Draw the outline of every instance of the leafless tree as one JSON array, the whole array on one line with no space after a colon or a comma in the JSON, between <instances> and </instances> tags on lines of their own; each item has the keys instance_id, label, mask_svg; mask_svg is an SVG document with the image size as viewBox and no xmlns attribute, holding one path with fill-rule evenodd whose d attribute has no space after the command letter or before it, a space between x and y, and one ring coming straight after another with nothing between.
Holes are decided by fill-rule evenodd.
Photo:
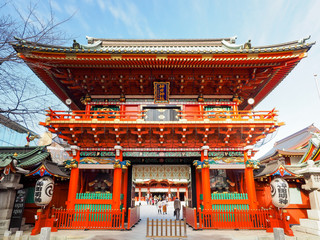
<instances>
[{"instance_id":1,"label":"leafless tree","mask_svg":"<svg viewBox=\"0 0 320 240\"><path fill-rule=\"evenodd\" d=\"M0 5L0 113L15 121L22 122L29 127L37 125L40 119L42 120L46 110L50 106L61 105L61 103L57 98L26 66L13 49L10 44L19 39L38 43L60 45L70 40L59 27L71 18L60 21L56 21L50 2L48 2L49 13L45 15L39 13L38 4L31 0L28 5L23 7L23 11L18 9L15 1L8 0Z\"/></svg>"}]
</instances>

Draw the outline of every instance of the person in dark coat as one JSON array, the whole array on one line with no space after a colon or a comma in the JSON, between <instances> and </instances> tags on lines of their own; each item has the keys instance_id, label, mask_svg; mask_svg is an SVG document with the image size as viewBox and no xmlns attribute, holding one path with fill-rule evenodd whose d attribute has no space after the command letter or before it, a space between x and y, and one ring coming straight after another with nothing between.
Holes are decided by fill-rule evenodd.
<instances>
[{"instance_id":1,"label":"person in dark coat","mask_svg":"<svg viewBox=\"0 0 320 240\"><path fill-rule=\"evenodd\" d=\"M180 198L176 198L174 201L174 208L176 219L177 220L179 220L180 216L181 202L179 199Z\"/></svg>"}]
</instances>

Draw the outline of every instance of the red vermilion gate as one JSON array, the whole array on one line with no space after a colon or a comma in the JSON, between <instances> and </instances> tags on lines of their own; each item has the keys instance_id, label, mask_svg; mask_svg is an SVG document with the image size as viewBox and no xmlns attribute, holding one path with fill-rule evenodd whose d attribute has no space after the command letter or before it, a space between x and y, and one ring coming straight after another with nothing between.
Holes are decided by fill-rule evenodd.
<instances>
[{"instance_id":1,"label":"red vermilion gate","mask_svg":"<svg viewBox=\"0 0 320 240\"><path fill-rule=\"evenodd\" d=\"M204 229L267 229L269 226L269 217L271 213L270 210L239 210L236 209L232 210L205 210L198 212L199 216L199 228Z\"/></svg>"},{"instance_id":2,"label":"red vermilion gate","mask_svg":"<svg viewBox=\"0 0 320 240\"><path fill-rule=\"evenodd\" d=\"M120 210L109 210L99 211L85 210L63 209L56 209L52 212L56 219L55 227L58 229L110 229L117 230L124 229L124 218L125 212Z\"/></svg>"},{"instance_id":3,"label":"red vermilion gate","mask_svg":"<svg viewBox=\"0 0 320 240\"><path fill-rule=\"evenodd\" d=\"M270 222L271 210L236 210L238 209L230 210L210 210L196 211L196 209L185 207L184 212L187 224L194 229L256 229L262 230L270 228Z\"/></svg>"}]
</instances>

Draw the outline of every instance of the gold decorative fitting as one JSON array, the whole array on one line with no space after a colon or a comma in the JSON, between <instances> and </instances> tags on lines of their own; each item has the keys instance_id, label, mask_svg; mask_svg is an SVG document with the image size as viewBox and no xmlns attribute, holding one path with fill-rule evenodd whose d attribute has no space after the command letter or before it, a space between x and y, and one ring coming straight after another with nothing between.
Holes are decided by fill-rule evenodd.
<instances>
[{"instance_id":1,"label":"gold decorative fitting","mask_svg":"<svg viewBox=\"0 0 320 240\"><path fill-rule=\"evenodd\" d=\"M204 102L203 94L199 94L198 98L198 102Z\"/></svg>"},{"instance_id":2,"label":"gold decorative fitting","mask_svg":"<svg viewBox=\"0 0 320 240\"><path fill-rule=\"evenodd\" d=\"M232 101L236 103L241 104L243 102L243 98L238 96L236 93L233 97Z\"/></svg>"},{"instance_id":3,"label":"gold decorative fitting","mask_svg":"<svg viewBox=\"0 0 320 240\"><path fill-rule=\"evenodd\" d=\"M86 96L81 98L80 100L82 104L87 105L87 103L91 102L91 98L89 94L86 94Z\"/></svg>"},{"instance_id":4,"label":"gold decorative fitting","mask_svg":"<svg viewBox=\"0 0 320 240\"><path fill-rule=\"evenodd\" d=\"M246 169L247 168L259 169L260 162L257 160L248 159L245 164L246 165Z\"/></svg>"},{"instance_id":5,"label":"gold decorative fitting","mask_svg":"<svg viewBox=\"0 0 320 240\"><path fill-rule=\"evenodd\" d=\"M209 166L209 162L206 158L203 162L198 160L194 160L193 163L193 164L196 168L197 169L207 168L211 167Z\"/></svg>"},{"instance_id":6,"label":"gold decorative fitting","mask_svg":"<svg viewBox=\"0 0 320 240\"><path fill-rule=\"evenodd\" d=\"M122 93L121 92L120 99L119 98L120 102L125 102L126 100L125 95Z\"/></svg>"},{"instance_id":7,"label":"gold decorative fitting","mask_svg":"<svg viewBox=\"0 0 320 240\"><path fill-rule=\"evenodd\" d=\"M114 165L115 170L116 168L127 169L127 167L131 165L131 162L129 160L121 161L117 159L116 158Z\"/></svg>"},{"instance_id":8,"label":"gold decorative fitting","mask_svg":"<svg viewBox=\"0 0 320 240\"><path fill-rule=\"evenodd\" d=\"M69 169L73 168L77 168L78 166L78 162L74 159L70 159L72 160L68 160L64 161L65 167L66 168L71 168Z\"/></svg>"}]
</instances>

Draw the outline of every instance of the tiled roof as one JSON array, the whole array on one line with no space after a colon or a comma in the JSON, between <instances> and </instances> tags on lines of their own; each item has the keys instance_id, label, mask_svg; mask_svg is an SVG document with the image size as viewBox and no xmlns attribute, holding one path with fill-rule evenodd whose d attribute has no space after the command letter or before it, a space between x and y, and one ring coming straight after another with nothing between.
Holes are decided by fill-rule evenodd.
<instances>
[{"instance_id":1,"label":"tiled roof","mask_svg":"<svg viewBox=\"0 0 320 240\"><path fill-rule=\"evenodd\" d=\"M244 44L239 45L232 42L231 38L219 39L199 39L181 40L177 39L171 40L132 40L128 39L124 40L112 39L102 39L90 38L88 45L80 45L79 50L71 47L46 45L22 40L11 44L16 48L24 48L37 51L76 53L89 53L140 54L210 54L219 53L219 54L242 53L251 53L276 52L305 49L309 49L314 43L305 43L306 39L302 40L274 45L262 46L253 46L247 49Z\"/></svg>"},{"instance_id":2,"label":"tiled roof","mask_svg":"<svg viewBox=\"0 0 320 240\"><path fill-rule=\"evenodd\" d=\"M46 161L45 161L35 169L31 171L31 172L26 175L29 176L34 175L38 175L42 176L41 173L41 169L43 168L51 175L64 178L69 178L69 175L64 172L60 169L58 165L52 162Z\"/></svg>"},{"instance_id":3,"label":"tiled roof","mask_svg":"<svg viewBox=\"0 0 320 240\"><path fill-rule=\"evenodd\" d=\"M305 144L310 140L312 136L311 132L319 132L319 129L314 126L315 125L311 125L307 127L285 138L278 141L274 144L273 148L268 151L265 155L258 159L261 161L265 160L277 154L279 150L284 151L300 150L297 148Z\"/></svg>"},{"instance_id":4,"label":"tiled roof","mask_svg":"<svg viewBox=\"0 0 320 240\"><path fill-rule=\"evenodd\" d=\"M60 169L58 165L52 162L45 161L45 165L48 171L55 175L60 177L64 177L69 178L70 176L68 175Z\"/></svg>"},{"instance_id":5,"label":"tiled roof","mask_svg":"<svg viewBox=\"0 0 320 240\"><path fill-rule=\"evenodd\" d=\"M287 167L282 164L281 161L275 161L267 163L262 171L258 172L253 176L256 177L261 177L268 176L273 174L278 170L281 168L283 168L283 171L287 171L285 172L289 173L289 177L291 174L291 176L296 177L297 175L293 172L287 169Z\"/></svg>"},{"instance_id":6,"label":"tiled roof","mask_svg":"<svg viewBox=\"0 0 320 240\"><path fill-rule=\"evenodd\" d=\"M13 159L11 156L11 154L0 154L0 168L4 168L5 167L11 163Z\"/></svg>"},{"instance_id":7,"label":"tiled roof","mask_svg":"<svg viewBox=\"0 0 320 240\"><path fill-rule=\"evenodd\" d=\"M35 155L30 157L22 162L18 164L18 167L29 167L35 165L40 162L47 158L48 156L49 158L50 153L46 152L42 153L39 153Z\"/></svg>"},{"instance_id":8,"label":"tiled roof","mask_svg":"<svg viewBox=\"0 0 320 240\"><path fill-rule=\"evenodd\" d=\"M38 147L0 147L0 168L3 168L9 165L14 160L18 161L17 167L31 169L35 167L38 169L40 163L40 166L43 165L47 168L49 172L53 173L56 176L68 178L69 176L60 170L56 163L51 161L50 153L45 150L46 146L40 146Z\"/></svg>"}]
</instances>

